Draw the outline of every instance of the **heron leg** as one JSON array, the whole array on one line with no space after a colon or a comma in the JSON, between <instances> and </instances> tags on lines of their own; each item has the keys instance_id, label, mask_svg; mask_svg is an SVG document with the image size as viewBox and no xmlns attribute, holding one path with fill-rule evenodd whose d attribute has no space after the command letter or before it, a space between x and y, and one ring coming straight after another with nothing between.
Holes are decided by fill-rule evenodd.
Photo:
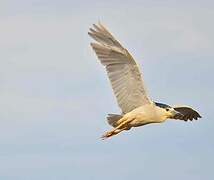
<instances>
[{"instance_id":1,"label":"heron leg","mask_svg":"<svg viewBox=\"0 0 214 180\"><path fill-rule=\"evenodd\" d=\"M134 119L129 119L127 120L126 120L120 124L116 127L109 131L106 132L106 134L105 132L101 138L104 139L108 138L117 134L123 131L123 130L127 130L131 128L130 127L125 126Z\"/></svg>"},{"instance_id":2,"label":"heron leg","mask_svg":"<svg viewBox=\"0 0 214 180\"><path fill-rule=\"evenodd\" d=\"M102 140L103 140L110 137L115 135L123 131L124 130L128 129L127 128L123 128L121 129L117 129L113 131L112 130L105 133L101 136Z\"/></svg>"}]
</instances>

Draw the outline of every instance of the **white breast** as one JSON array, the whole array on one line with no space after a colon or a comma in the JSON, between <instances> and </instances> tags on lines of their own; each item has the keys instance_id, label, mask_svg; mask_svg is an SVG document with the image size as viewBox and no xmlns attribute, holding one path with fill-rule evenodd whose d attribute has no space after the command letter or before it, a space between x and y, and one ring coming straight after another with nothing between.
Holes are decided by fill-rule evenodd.
<instances>
[{"instance_id":1,"label":"white breast","mask_svg":"<svg viewBox=\"0 0 214 180\"><path fill-rule=\"evenodd\" d=\"M159 123L165 121L164 110L154 105L146 105L139 107L128 113L124 116L127 116L134 119L130 124L130 125L135 127L151 123Z\"/></svg>"}]
</instances>

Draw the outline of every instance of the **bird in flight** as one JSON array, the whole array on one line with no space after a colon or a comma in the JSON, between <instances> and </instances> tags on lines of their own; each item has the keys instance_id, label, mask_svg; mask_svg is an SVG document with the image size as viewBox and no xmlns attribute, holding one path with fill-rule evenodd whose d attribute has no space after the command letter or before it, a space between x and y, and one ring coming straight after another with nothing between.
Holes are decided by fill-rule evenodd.
<instances>
[{"instance_id":1,"label":"bird in flight","mask_svg":"<svg viewBox=\"0 0 214 180\"><path fill-rule=\"evenodd\" d=\"M99 22L97 25L93 23L93 26L88 33L96 42L91 43L91 47L92 47L101 63L105 68L118 104L121 109L121 114L108 114L107 119L108 123L113 127L113 129L103 134L102 139L105 139L117 134L125 130L129 130L133 127L137 127L152 123L160 123L164 122L168 119L182 120L186 121L201 118L200 114L192 108L184 105L180 106L170 106L165 104L152 101L148 95L145 89L143 80L140 71L136 62L130 53L121 45L119 41L115 39L113 35L108 31L106 27Z\"/></svg>"}]
</instances>

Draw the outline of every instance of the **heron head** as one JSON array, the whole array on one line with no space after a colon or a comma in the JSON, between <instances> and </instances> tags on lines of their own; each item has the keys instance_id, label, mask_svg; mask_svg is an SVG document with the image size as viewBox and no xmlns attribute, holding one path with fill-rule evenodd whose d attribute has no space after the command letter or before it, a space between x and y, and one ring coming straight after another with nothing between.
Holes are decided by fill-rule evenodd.
<instances>
[{"instance_id":1,"label":"heron head","mask_svg":"<svg viewBox=\"0 0 214 180\"><path fill-rule=\"evenodd\" d=\"M183 114L177 111L172 107L168 105L160 103L156 103L155 101L155 105L163 109L162 110L162 111L166 119L167 118L172 118L178 115L181 116L183 116Z\"/></svg>"},{"instance_id":2,"label":"heron head","mask_svg":"<svg viewBox=\"0 0 214 180\"><path fill-rule=\"evenodd\" d=\"M171 107L169 108L163 108L165 109L165 113L167 118L172 118L179 115L179 116L183 116L183 114L175 110L175 109Z\"/></svg>"}]
</instances>

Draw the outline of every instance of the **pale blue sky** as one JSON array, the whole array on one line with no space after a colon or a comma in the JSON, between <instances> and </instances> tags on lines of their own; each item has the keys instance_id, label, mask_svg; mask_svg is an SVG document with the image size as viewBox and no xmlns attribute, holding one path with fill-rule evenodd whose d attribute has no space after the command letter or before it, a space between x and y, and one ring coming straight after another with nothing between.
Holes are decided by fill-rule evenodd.
<instances>
[{"instance_id":1,"label":"pale blue sky","mask_svg":"<svg viewBox=\"0 0 214 180\"><path fill-rule=\"evenodd\" d=\"M192 180L213 180L214 122L213 100L214 56L214 5L213 1L174 1L161 0L151 1L102 1L94 0L90 1L22 0L18 1L6 0L0 0L0 130L0 179L5 180L102 180L116 179L120 180L139 179ZM118 108L105 72L89 46L91 40L87 34L88 28L100 19L120 41L133 55L143 70L145 82L149 93L153 100L171 104L188 104L198 109L204 118L194 122L170 121L159 125L150 125L132 130L105 141L100 141L101 134L110 128L106 122L105 117L107 113L119 113Z\"/></svg>"}]
</instances>

